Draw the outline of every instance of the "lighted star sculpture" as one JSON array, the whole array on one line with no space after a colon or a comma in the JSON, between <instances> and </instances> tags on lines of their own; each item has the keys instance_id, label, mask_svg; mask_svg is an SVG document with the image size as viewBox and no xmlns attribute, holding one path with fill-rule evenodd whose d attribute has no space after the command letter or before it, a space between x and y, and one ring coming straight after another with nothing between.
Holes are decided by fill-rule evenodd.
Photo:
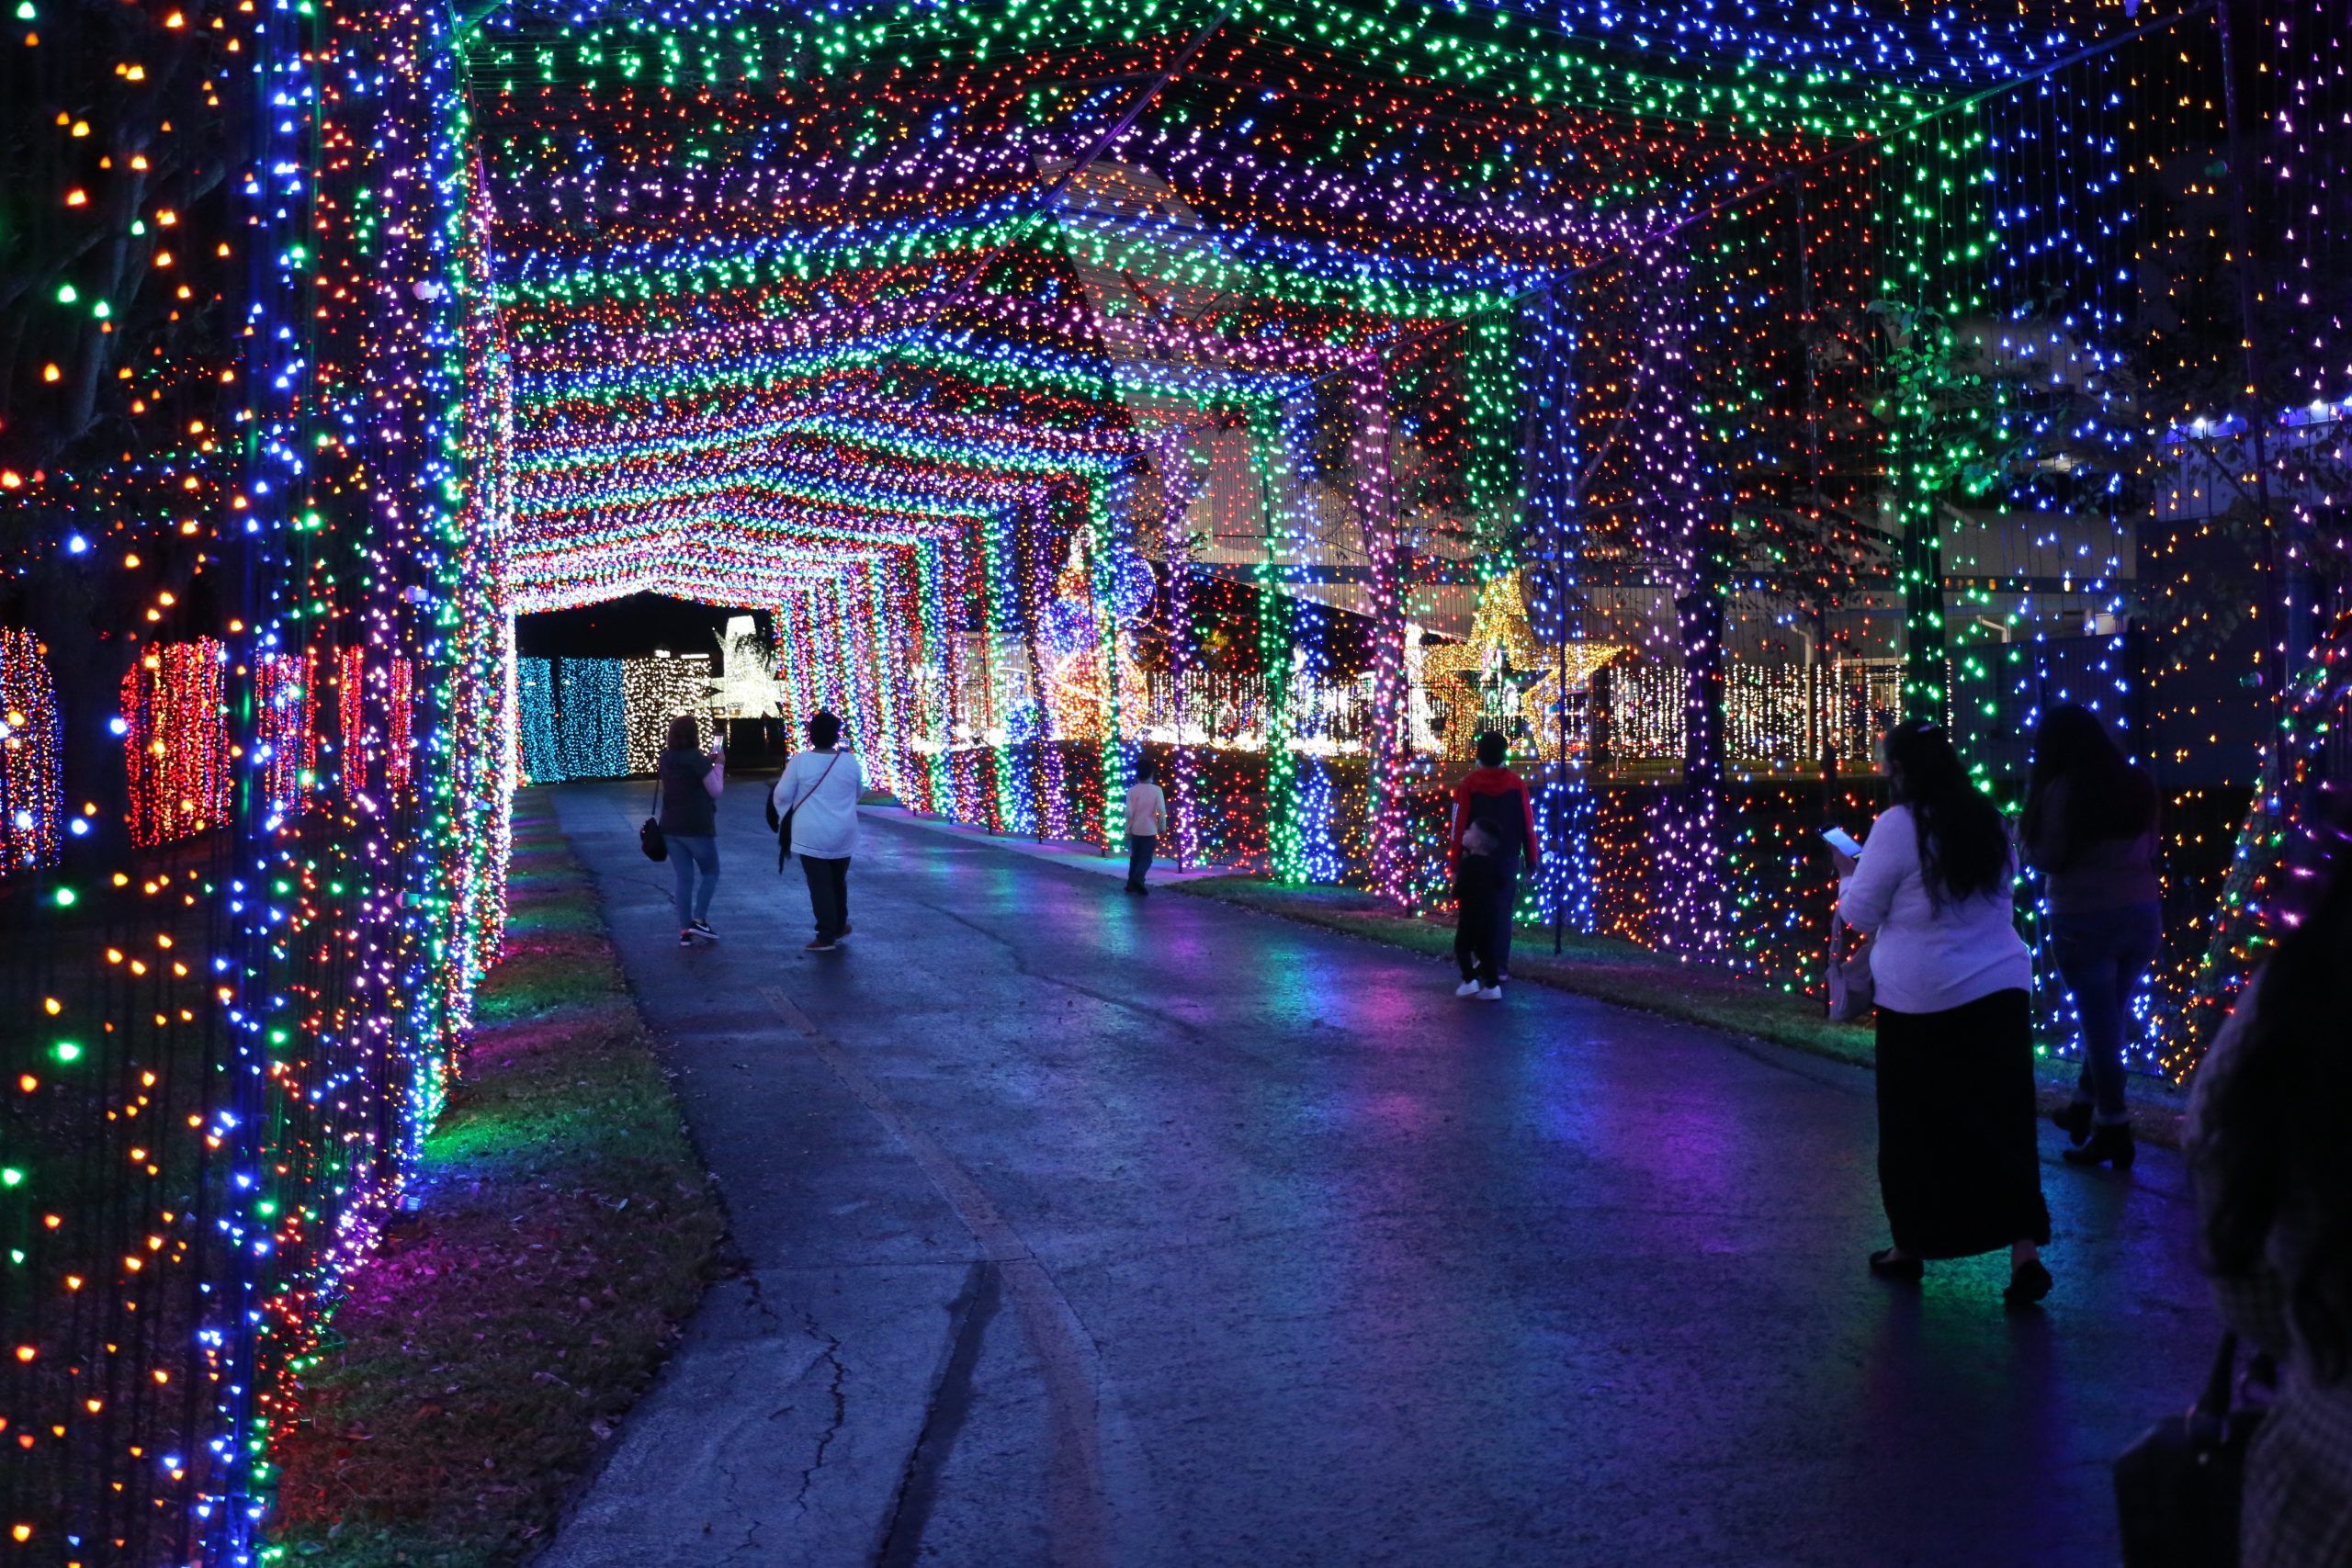
<instances>
[{"instance_id":1,"label":"lighted star sculpture","mask_svg":"<svg viewBox=\"0 0 2352 1568\"><path fill-rule=\"evenodd\" d=\"M756 634L753 617L740 616L728 619L722 640L721 668L718 676L709 682L707 699L714 715L741 718L767 718L778 716L788 689L775 676L773 650Z\"/></svg>"},{"instance_id":2,"label":"lighted star sculpture","mask_svg":"<svg viewBox=\"0 0 2352 1568\"><path fill-rule=\"evenodd\" d=\"M1544 650L1546 667L1523 697L1523 710L1530 723L1532 752L1548 757L1560 733L1562 706L1570 698L1589 693L1594 674L1626 650L1624 646L1569 640L1565 646ZM1571 750L1580 754L1585 743L1577 723L1570 722Z\"/></svg>"},{"instance_id":3,"label":"lighted star sculpture","mask_svg":"<svg viewBox=\"0 0 2352 1568\"><path fill-rule=\"evenodd\" d=\"M1540 750L1541 739L1556 728L1556 714L1565 695L1586 690L1593 673L1623 650L1621 647L1580 641L1545 648L1535 641L1524 611L1520 575L1514 572L1490 578L1482 588L1469 633L1460 645L1428 648L1422 657L1423 680L1431 692L1450 701L1455 716L1444 728L1447 757L1458 760L1470 756L1478 732L1501 731L1521 752Z\"/></svg>"}]
</instances>

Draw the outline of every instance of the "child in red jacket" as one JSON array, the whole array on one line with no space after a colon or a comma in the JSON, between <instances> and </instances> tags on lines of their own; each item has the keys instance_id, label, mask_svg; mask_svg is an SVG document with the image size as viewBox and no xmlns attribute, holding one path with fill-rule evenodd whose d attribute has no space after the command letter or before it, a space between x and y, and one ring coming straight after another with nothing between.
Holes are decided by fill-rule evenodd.
<instances>
[{"instance_id":1,"label":"child in red jacket","mask_svg":"<svg viewBox=\"0 0 2352 1568\"><path fill-rule=\"evenodd\" d=\"M1501 734L1490 731L1477 736L1476 754L1480 766L1464 777L1455 792L1449 859L1459 903L1454 952L1463 979L1456 995L1485 1001L1501 1000L1500 984L1508 964L1517 896L1517 873L1522 854L1531 872L1541 864L1530 793L1521 777L1503 764L1507 742Z\"/></svg>"}]
</instances>

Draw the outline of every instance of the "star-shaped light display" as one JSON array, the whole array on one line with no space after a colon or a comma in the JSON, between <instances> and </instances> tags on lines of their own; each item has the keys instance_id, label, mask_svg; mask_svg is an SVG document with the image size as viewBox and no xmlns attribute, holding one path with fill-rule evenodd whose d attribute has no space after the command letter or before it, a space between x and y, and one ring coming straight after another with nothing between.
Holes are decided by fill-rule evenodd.
<instances>
[{"instance_id":1,"label":"star-shaped light display","mask_svg":"<svg viewBox=\"0 0 2352 1568\"><path fill-rule=\"evenodd\" d=\"M729 617L724 628L720 672L709 684L708 704L713 714L734 718L766 718L777 716L786 699L786 688L776 677L775 655L767 642L757 635L753 619L748 615Z\"/></svg>"},{"instance_id":2,"label":"star-shaped light display","mask_svg":"<svg viewBox=\"0 0 2352 1568\"><path fill-rule=\"evenodd\" d=\"M1594 672L1623 650L1621 647L1579 641L1548 649L1535 642L1525 614L1520 572L1491 577L1482 588L1469 633L1462 644L1429 649L1422 656L1423 679L1431 692L1451 703L1455 717L1443 730L1447 757L1459 760L1470 756L1476 735L1491 729L1505 734L1517 752L1535 750L1528 742L1555 728L1555 713L1564 694L1585 691Z\"/></svg>"}]
</instances>

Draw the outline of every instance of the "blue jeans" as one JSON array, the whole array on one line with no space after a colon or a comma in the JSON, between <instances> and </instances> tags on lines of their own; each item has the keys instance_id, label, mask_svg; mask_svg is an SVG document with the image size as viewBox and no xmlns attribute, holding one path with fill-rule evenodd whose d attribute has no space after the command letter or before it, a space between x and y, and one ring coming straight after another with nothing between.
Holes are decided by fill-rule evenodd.
<instances>
[{"instance_id":1,"label":"blue jeans","mask_svg":"<svg viewBox=\"0 0 2352 1568\"><path fill-rule=\"evenodd\" d=\"M1156 847L1156 835L1130 834L1128 839L1130 850L1127 886L1139 887L1145 885L1148 872L1153 862Z\"/></svg>"},{"instance_id":2,"label":"blue jeans","mask_svg":"<svg viewBox=\"0 0 2352 1568\"><path fill-rule=\"evenodd\" d=\"M2073 996L2079 1020L2083 1065L2074 1100L2092 1106L2098 1123L2123 1123L2129 1122L2122 1054L2126 1034L2132 1026L2131 1002L2159 952L2162 935L2160 906L2151 904L2052 916L2052 951L2060 977Z\"/></svg>"},{"instance_id":3,"label":"blue jeans","mask_svg":"<svg viewBox=\"0 0 2352 1568\"><path fill-rule=\"evenodd\" d=\"M682 929L707 915L718 874L718 858L714 836L666 833L665 838L670 850L669 861L673 868L678 919ZM696 872L701 873L697 886Z\"/></svg>"}]
</instances>

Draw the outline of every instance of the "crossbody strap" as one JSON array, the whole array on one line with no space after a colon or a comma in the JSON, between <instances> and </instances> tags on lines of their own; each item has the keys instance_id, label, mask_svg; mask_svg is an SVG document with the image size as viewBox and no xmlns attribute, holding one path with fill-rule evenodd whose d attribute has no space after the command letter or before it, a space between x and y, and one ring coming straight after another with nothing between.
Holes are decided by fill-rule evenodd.
<instances>
[{"instance_id":1,"label":"crossbody strap","mask_svg":"<svg viewBox=\"0 0 2352 1568\"><path fill-rule=\"evenodd\" d=\"M841 754L838 750L831 754L828 765L815 784L811 786L808 794L794 801L782 815L788 816L797 809L798 805L803 804L820 789L840 759Z\"/></svg>"}]
</instances>

